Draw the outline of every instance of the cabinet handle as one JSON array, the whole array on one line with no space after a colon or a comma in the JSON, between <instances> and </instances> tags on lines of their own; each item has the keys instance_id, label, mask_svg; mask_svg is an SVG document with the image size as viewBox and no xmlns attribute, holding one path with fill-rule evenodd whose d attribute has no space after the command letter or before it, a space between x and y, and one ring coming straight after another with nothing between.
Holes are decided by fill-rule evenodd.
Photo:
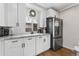
<instances>
[{"instance_id":1,"label":"cabinet handle","mask_svg":"<svg viewBox=\"0 0 79 59\"><path fill-rule=\"evenodd\" d=\"M18 42L17 39L16 41L12 41L12 43L14 43Z\"/></svg>"},{"instance_id":2,"label":"cabinet handle","mask_svg":"<svg viewBox=\"0 0 79 59\"><path fill-rule=\"evenodd\" d=\"M41 38L43 37L38 37Z\"/></svg>"},{"instance_id":3,"label":"cabinet handle","mask_svg":"<svg viewBox=\"0 0 79 59\"><path fill-rule=\"evenodd\" d=\"M19 26L19 23L17 21L16 26Z\"/></svg>"},{"instance_id":4,"label":"cabinet handle","mask_svg":"<svg viewBox=\"0 0 79 59\"><path fill-rule=\"evenodd\" d=\"M32 40L32 38L27 39L30 40Z\"/></svg>"},{"instance_id":5,"label":"cabinet handle","mask_svg":"<svg viewBox=\"0 0 79 59\"><path fill-rule=\"evenodd\" d=\"M25 43L22 43L22 48L26 47L25 46Z\"/></svg>"},{"instance_id":6,"label":"cabinet handle","mask_svg":"<svg viewBox=\"0 0 79 59\"><path fill-rule=\"evenodd\" d=\"M44 42L46 42L46 39L44 39Z\"/></svg>"}]
</instances>

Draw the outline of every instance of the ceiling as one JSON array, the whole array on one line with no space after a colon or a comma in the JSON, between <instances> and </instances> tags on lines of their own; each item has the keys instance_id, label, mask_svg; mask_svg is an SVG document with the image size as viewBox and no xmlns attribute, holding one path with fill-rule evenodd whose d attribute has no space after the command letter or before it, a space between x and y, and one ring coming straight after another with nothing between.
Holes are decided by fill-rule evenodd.
<instances>
[{"instance_id":1,"label":"ceiling","mask_svg":"<svg viewBox=\"0 0 79 59\"><path fill-rule=\"evenodd\" d=\"M47 8L51 8L55 10L60 11L63 9L68 8L70 6L76 5L78 3L38 3L36 4L44 8L45 8L49 9Z\"/></svg>"}]
</instances>

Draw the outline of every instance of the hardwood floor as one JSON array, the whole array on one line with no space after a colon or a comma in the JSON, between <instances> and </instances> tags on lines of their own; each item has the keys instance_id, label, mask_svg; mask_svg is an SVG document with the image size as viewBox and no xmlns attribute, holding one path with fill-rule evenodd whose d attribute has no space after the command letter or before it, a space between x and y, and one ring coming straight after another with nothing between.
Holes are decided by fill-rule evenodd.
<instances>
[{"instance_id":1,"label":"hardwood floor","mask_svg":"<svg viewBox=\"0 0 79 59\"><path fill-rule=\"evenodd\" d=\"M56 51L50 50L48 50L38 55L39 56L75 56L75 52L74 52L71 50L66 48L62 48Z\"/></svg>"}]
</instances>

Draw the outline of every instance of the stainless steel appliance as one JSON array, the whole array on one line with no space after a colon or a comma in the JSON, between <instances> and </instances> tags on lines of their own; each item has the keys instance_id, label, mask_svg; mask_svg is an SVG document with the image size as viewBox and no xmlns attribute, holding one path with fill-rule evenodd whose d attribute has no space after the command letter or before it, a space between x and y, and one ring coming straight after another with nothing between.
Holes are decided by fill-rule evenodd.
<instances>
[{"instance_id":1,"label":"stainless steel appliance","mask_svg":"<svg viewBox=\"0 0 79 59\"><path fill-rule=\"evenodd\" d=\"M0 37L7 36L9 35L9 27L0 27Z\"/></svg>"},{"instance_id":2,"label":"stainless steel appliance","mask_svg":"<svg viewBox=\"0 0 79 59\"><path fill-rule=\"evenodd\" d=\"M51 37L51 47L50 45L51 49L56 50L62 47L63 45L63 23L62 19L61 19L54 17L48 17L46 21L47 24L45 25L47 25L46 30L47 33L50 33Z\"/></svg>"}]
</instances>

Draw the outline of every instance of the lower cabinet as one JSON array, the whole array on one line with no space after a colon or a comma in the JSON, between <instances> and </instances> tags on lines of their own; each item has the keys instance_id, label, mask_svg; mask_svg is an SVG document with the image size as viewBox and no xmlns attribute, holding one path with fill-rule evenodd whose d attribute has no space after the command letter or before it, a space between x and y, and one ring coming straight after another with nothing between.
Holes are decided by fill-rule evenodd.
<instances>
[{"instance_id":1,"label":"lower cabinet","mask_svg":"<svg viewBox=\"0 0 79 59\"><path fill-rule=\"evenodd\" d=\"M37 38L36 36L36 55L41 54L39 53L43 52L43 37L42 36L38 36Z\"/></svg>"},{"instance_id":2,"label":"lower cabinet","mask_svg":"<svg viewBox=\"0 0 79 59\"><path fill-rule=\"evenodd\" d=\"M2 40L4 39L0 40L0 56L4 56L4 47L5 49L4 44L4 40ZM0 37L0 39L1 39L1 38Z\"/></svg>"},{"instance_id":3,"label":"lower cabinet","mask_svg":"<svg viewBox=\"0 0 79 59\"><path fill-rule=\"evenodd\" d=\"M31 37L24 39L25 46L24 51L24 56L34 56L35 54L35 37Z\"/></svg>"},{"instance_id":4,"label":"lower cabinet","mask_svg":"<svg viewBox=\"0 0 79 59\"><path fill-rule=\"evenodd\" d=\"M13 39L11 40L5 40L5 56L22 56L23 54L23 50L22 46L23 40L21 39Z\"/></svg>"},{"instance_id":5,"label":"lower cabinet","mask_svg":"<svg viewBox=\"0 0 79 59\"><path fill-rule=\"evenodd\" d=\"M43 36L38 36L36 39L36 55L37 55L49 49L50 47L50 36L49 35L45 35Z\"/></svg>"},{"instance_id":6,"label":"lower cabinet","mask_svg":"<svg viewBox=\"0 0 79 59\"><path fill-rule=\"evenodd\" d=\"M44 36L43 37L43 51L45 51L49 49L50 47L50 35L46 35Z\"/></svg>"},{"instance_id":7,"label":"lower cabinet","mask_svg":"<svg viewBox=\"0 0 79 59\"><path fill-rule=\"evenodd\" d=\"M50 36L48 35L41 35L43 36L39 35L41 36L28 37L13 39L8 39L1 42L0 43L0 48L3 48L1 49L0 50L1 54L0 55L11 56L34 56L39 54L49 49L50 47ZM4 54L3 55L1 51L3 51ZM3 47L1 46L4 45ZM3 43L2 44L2 42L3 42Z\"/></svg>"},{"instance_id":8,"label":"lower cabinet","mask_svg":"<svg viewBox=\"0 0 79 59\"><path fill-rule=\"evenodd\" d=\"M35 55L35 37L30 37L26 38L20 38L9 40L5 40L5 56L31 56Z\"/></svg>"}]
</instances>

